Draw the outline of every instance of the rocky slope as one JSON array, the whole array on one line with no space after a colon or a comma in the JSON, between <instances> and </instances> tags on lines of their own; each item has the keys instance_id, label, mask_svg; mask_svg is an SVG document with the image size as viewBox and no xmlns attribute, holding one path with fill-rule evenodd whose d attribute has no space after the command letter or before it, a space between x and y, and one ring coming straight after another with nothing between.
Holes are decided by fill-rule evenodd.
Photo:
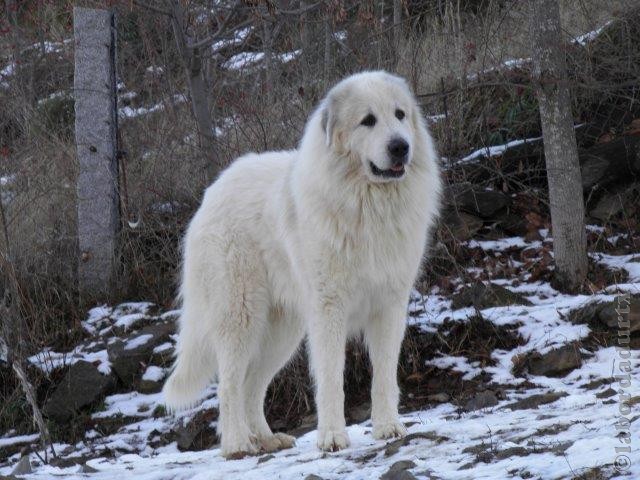
<instances>
[{"instance_id":1,"label":"rocky slope","mask_svg":"<svg viewBox=\"0 0 640 480\"><path fill-rule=\"evenodd\" d=\"M639 435L640 399L636 370L640 351L640 254L590 253L599 284L591 294L567 295L554 290L536 267L544 264L550 241L543 229L536 240L514 237L491 240L470 240L460 244L470 258L479 257L484 267L467 267L463 276L450 275L445 283L415 292L408 309L408 331L400 371L403 419L411 434L405 439L389 442L373 441L366 398L367 380L360 386L347 385L347 395L359 400L347 403L352 448L330 455L316 450L313 407L274 425L299 437L294 449L225 462L217 450L217 401L215 384L210 387L201 406L176 416L166 415L159 392L171 360L177 311L161 312L150 303L130 303L92 308L83 324L87 337L70 352L43 350L29 360L52 379L43 410L59 433L56 454L46 465L35 434L3 432L0 441L0 475L25 474L25 478L112 478L116 476L151 479L188 478L412 479L583 478L633 478L640 475ZM630 353L615 349L628 333ZM630 360L628 384L626 374L624 360ZM291 394L278 400L293 404ZM632 461L627 471L622 454ZM269 411L287 407L268 404ZM367 374L367 364L358 366Z\"/></svg>"}]
</instances>

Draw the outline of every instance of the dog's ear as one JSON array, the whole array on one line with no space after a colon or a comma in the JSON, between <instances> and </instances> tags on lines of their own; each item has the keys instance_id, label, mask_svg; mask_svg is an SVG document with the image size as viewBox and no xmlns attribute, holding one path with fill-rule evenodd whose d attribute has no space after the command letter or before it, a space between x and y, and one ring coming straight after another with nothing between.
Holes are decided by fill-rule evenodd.
<instances>
[{"instance_id":1,"label":"dog's ear","mask_svg":"<svg viewBox=\"0 0 640 480\"><path fill-rule=\"evenodd\" d=\"M333 106L333 102L329 96L324 103L321 114L321 125L325 135L325 141L327 146L331 146L336 121L336 117L335 112Z\"/></svg>"}]
</instances>

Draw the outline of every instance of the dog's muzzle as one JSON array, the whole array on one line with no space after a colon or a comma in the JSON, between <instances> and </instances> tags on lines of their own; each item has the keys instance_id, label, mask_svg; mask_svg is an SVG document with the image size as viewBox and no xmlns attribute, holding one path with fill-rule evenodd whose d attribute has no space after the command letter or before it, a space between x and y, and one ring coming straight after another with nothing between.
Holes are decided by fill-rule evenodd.
<instances>
[{"instance_id":1,"label":"dog's muzzle","mask_svg":"<svg viewBox=\"0 0 640 480\"><path fill-rule=\"evenodd\" d=\"M386 178L398 178L403 176L405 172L405 166L408 162L409 145L403 138L394 138L387 144L387 152L390 160L391 166L389 169L383 170L379 168L372 162L370 162L371 171L374 175Z\"/></svg>"}]
</instances>

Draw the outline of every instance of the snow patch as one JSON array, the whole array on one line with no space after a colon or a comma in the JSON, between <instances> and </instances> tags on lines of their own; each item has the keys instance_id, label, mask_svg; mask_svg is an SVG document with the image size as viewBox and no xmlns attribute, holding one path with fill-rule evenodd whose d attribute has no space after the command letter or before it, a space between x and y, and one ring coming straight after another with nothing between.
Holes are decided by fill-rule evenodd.
<instances>
[{"instance_id":1,"label":"snow patch","mask_svg":"<svg viewBox=\"0 0 640 480\"><path fill-rule=\"evenodd\" d=\"M142 380L154 382L158 382L162 380L165 376L165 369L160 367L151 365L145 371L142 377Z\"/></svg>"},{"instance_id":2,"label":"snow patch","mask_svg":"<svg viewBox=\"0 0 640 480\"><path fill-rule=\"evenodd\" d=\"M613 21L609 19L604 25L600 27L595 30L588 32L577 37L573 41L573 43L585 46L589 43L594 40L603 32L605 28L609 26Z\"/></svg>"},{"instance_id":3,"label":"snow patch","mask_svg":"<svg viewBox=\"0 0 640 480\"><path fill-rule=\"evenodd\" d=\"M489 146L477 150L457 161L455 164L462 164L467 163L482 157L489 158L497 156L501 156L504 152L510 148L524 144L539 141L543 138L541 137L532 137L534 138L520 139L511 141L501 145Z\"/></svg>"},{"instance_id":4,"label":"snow patch","mask_svg":"<svg viewBox=\"0 0 640 480\"><path fill-rule=\"evenodd\" d=\"M153 334L143 334L132 339L127 342L124 347L125 350L132 350L144 345L153 338Z\"/></svg>"}]
</instances>

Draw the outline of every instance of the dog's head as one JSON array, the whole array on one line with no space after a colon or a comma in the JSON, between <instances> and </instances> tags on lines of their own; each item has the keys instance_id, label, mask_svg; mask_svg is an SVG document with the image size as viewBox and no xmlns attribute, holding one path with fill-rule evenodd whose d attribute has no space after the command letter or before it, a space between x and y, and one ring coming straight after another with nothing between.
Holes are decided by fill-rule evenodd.
<instances>
[{"instance_id":1,"label":"dog's head","mask_svg":"<svg viewBox=\"0 0 640 480\"><path fill-rule=\"evenodd\" d=\"M351 76L337 84L328 94L322 105L322 126L326 139L327 146L335 152L337 157L352 163L351 167L365 174L369 181L378 183L396 181L410 175L415 152L417 139L424 128L415 99L404 79L382 71L361 73Z\"/></svg>"}]
</instances>

